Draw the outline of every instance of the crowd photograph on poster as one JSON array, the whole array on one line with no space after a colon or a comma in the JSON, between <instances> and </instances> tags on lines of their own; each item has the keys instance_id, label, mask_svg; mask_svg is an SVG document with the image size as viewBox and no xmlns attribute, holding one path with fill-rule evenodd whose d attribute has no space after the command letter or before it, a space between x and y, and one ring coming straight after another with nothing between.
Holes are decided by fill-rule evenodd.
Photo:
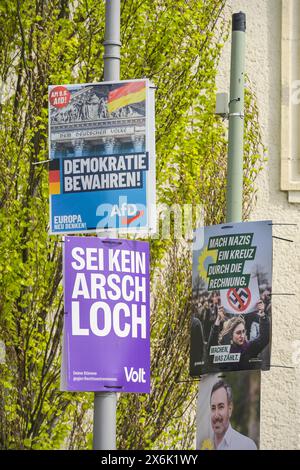
<instances>
[{"instance_id":1,"label":"crowd photograph on poster","mask_svg":"<svg viewBox=\"0 0 300 470\"><path fill-rule=\"evenodd\" d=\"M272 226L270 221L260 221L199 228L193 252L193 282L190 371L193 377L202 373L215 372L225 370L246 370L259 369L268 370L270 366L272 271ZM204 234L202 246L198 248L197 243L201 238L202 231Z\"/></svg>"}]
</instances>

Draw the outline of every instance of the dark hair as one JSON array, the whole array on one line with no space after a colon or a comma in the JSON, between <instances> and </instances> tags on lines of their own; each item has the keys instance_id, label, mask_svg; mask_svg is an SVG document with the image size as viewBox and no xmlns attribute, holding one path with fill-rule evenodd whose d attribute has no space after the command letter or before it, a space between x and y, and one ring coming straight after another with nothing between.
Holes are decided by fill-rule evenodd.
<instances>
[{"instance_id":1,"label":"dark hair","mask_svg":"<svg viewBox=\"0 0 300 470\"><path fill-rule=\"evenodd\" d=\"M230 386L222 380L217 381L212 388L210 398L210 402L212 396L215 391L221 388L224 388L226 392L228 403L228 404L233 403L233 401L232 390Z\"/></svg>"}]
</instances>

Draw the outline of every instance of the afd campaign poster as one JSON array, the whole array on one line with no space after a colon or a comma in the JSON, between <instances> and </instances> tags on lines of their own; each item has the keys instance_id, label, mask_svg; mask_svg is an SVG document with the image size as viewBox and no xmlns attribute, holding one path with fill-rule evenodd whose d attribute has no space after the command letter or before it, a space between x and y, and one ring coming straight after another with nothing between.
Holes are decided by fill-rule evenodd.
<instances>
[{"instance_id":1,"label":"afd campaign poster","mask_svg":"<svg viewBox=\"0 0 300 470\"><path fill-rule=\"evenodd\" d=\"M146 79L138 80L71 85L54 85L49 87L49 157L50 233L80 233L110 230L114 230L118 233L143 232L148 233L155 230L155 135L154 112L154 86Z\"/></svg>"},{"instance_id":2,"label":"afd campaign poster","mask_svg":"<svg viewBox=\"0 0 300 470\"><path fill-rule=\"evenodd\" d=\"M260 441L260 406L261 372L255 371L242 371L238 374L231 372L224 374L209 374L201 377L199 384L198 392L196 418L196 449L201 451L204 450L258 450Z\"/></svg>"},{"instance_id":3,"label":"afd campaign poster","mask_svg":"<svg viewBox=\"0 0 300 470\"><path fill-rule=\"evenodd\" d=\"M102 239L94 237L72 237L66 236L64 240L64 259L63 263L64 303L65 313L64 317L63 354L61 373L61 389L71 391L106 391L150 393L150 364L149 275L149 244L145 242L117 239Z\"/></svg>"},{"instance_id":4,"label":"afd campaign poster","mask_svg":"<svg viewBox=\"0 0 300 470\"><path fill-rule=\"evenodd\" d=\"M262 369L270 370L271 320L272 270L272 221L259 221L257 222L233 223L200 228L195 233L193 248L193 284L190 361L190 374L194 376L221 371Z\"/></svg>"}]
</instances>

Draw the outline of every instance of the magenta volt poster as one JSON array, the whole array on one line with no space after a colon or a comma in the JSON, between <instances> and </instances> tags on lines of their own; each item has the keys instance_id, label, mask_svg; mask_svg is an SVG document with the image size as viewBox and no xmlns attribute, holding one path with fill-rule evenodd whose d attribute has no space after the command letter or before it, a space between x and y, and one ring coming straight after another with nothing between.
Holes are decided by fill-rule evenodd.
<instances>
[{"instance_id":1,"label":"magenta volt poster","mask_svg":"<svg viewBox=\"0 0 300 470\"><path fill-rule=\"evenodd\" d=\"M108 391L150 393L150 387L149 274L149 244L145 242L117 239L102 239L94 237L65 237L64 244L64 302L65 308L63 346L63 357L61 373L61 389L72 391Z\"/></svg>"}]
</instances>

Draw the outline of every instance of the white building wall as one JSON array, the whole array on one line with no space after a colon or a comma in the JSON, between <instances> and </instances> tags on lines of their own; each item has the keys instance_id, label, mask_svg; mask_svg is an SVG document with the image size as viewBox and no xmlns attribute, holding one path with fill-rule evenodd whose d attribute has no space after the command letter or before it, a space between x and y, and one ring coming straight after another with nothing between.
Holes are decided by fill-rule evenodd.
<instances>
[{"instance_id":1,"label":"white building wall","mask_svg":"<svg viewBox=\"0 0 300 470\"><path fill-rule=\"evenodd\" d=\"M273 303L272 317L272 349L271 370L262 373L261 418L261 449L300 449L300 301L299 295L300 273L300 203L288 203L288 191L281 191L281 145L285 150L291 144L289 137L286 142L281 139L281 97L282 81L281 74L282 68L290 67L286 57L281 58L282 32L282 0L227 0L226 16L230 22L232 12L242 11L246 13L247 28L246 35L246 61L245 70L249 77L257 96L260 119L263 135L263 141L267 148L267 162L257 181L257 201L251 215L251 220L273 219L273 223L293 223L299 226L273 226L273 235L294 240L294 243L273 239L274 252L273 259L273 293L283 293L295 295L274 295L272 299ZM217 82L218 91L229 91L230 38L223 50ZM300 152L295 158L299 159Z\"/></svg>"}]
</instances>

